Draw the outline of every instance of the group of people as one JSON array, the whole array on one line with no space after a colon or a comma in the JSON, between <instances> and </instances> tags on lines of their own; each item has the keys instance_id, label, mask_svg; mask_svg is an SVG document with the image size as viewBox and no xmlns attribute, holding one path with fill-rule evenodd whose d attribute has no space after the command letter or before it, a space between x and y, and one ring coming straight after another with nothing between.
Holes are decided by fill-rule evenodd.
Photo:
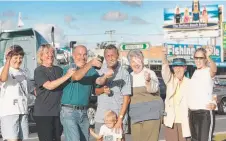
<instances>
[{"instance_id":1,"label":"group of people","mask_svg":"<svg viewBox=\"0 0 226 141\"><path fill-rule=\"evenodd\" d=\"M87 141L91 140L108 141L125 141L125 135L131 129L132 141L158 141L162 120L165 125L165 136L167 141L184 141L188 140L197 141L206 141L211 140L214 126L214 114L213 110L217 107L212 95L213 79L217 71L215 63L211 60L210 56L213 50L200 48L195 51L194 58L197 69L194 73L191 79L185 77L186 65L185 59L181 58L174 59L172 64L173 72L171 72L169 63L166 58L166 50L163 48L162 72L162 76L167 88L165 104L165 108L159 92L159 82L155 72L144 66L144 56L140 50L131 50L127 55L132 71L130 74L119 62L119 52L115 45L109 45L104 49L105 66L99 58L95 58L87 62L87 48L82 45L74 46L72 56L75 64L62 68L54 65L54 48L49 44L40 45L37 56L37 61L39 65L34 72L34 77L35 87L28 87L29 80L24 71L20 68L24 54L23 48L17 45L12 46L5 52L6 60L5 64L0 70L1 91L0 96L0 111L2 134L3 138L8 141L18 141L28 138L28 128L27 94L35 90L36 98L34 108L34 117L36 124L38 135L40 141L60 141L63 132L67 141ZM91 129L87 113L89 106L89 99L92 93L98 96L97 108L95 116L95 129ZM94 138L90 140L90 133ZM99 71L95 68L101 68Z\"/></svg>"},{"instance_id":2,"label":"group of people","mask_svg":"<svg viewBox=\"0 0 226 141\"><path fill-rule=\"evenodd\" d=\"M178 24L180 23L184 23L197 22L208 23L208 13L206 7L203 7L203 9L200 13L200 5L199 0L194 0L192 3L191 15L190 16L189 8L185 8L184 11L183 16L183 20L182 17L182 12L181 14L180 9L177 5L175 9L174 19L174 23Z\"/></svg>"}]
</instances>

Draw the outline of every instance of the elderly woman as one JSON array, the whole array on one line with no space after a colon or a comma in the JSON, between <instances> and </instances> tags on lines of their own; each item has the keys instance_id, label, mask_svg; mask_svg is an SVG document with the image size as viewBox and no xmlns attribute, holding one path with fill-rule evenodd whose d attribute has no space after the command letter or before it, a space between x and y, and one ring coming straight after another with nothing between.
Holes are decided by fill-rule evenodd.
<instances>
[{"instance_id":1,"label":"elderly woman","mask_svg":"<svg viewBox=\"0 0 226 141\"><path fill-rule=\"evenodd\" d=\"M131 50L128 54L128 59L133 72L131 73L132 79L133 96L131 98L130 112L129 112L131 120L132 126L131 124L132 140L136 141L140 140L141 141L156 141L158 140L161 123L161 118L163 110L163 102L158 92L159 92L159 82L157 77L154 71L151 70L144 67L144 57L141 51L139 50Z\"/></svg>"},{"instance_id":2,"label":"elderly woman","mask_svg":"<svg viewBox=\"0 0 226 141\"><path fill-rule=\"evenodd\" d=\"M13 45L7 50L5 54L6 58L6 61L3 67L0 68L0 83L2 83L1 87L0 102L1 129L3 138L3 139L9 141L17 141L22 140L28 138L29 131L28 130L28 110L27 99L26 94L27 96L29 89L28 91L27 82L28 84L26 73L20 68L23 60L24 54L25 54L22 47L18 45Z\"/></svg>"},{"instance_id":3,"label":"elderly woman","mask_svg":"<svg viewBox=\"0 0 226 141\"><path fill-rule=\"evenodd\" d=\"M61 102L60 102L63 91L62 84L70 78L74 72L74 70L70 69L63 77L63 71L60 67L56 66L53 65L54 59L54 49L51 45L47 44L40 46L37 56L38 63L40 66L36 68L34 73L34 77L36 88L36 93L37 95L34 108L34 118L36 123L38 135L40 141L60 141L61 139L62 130L62 126L60 122L60 106Z\"/></svg>"}]
</instances>

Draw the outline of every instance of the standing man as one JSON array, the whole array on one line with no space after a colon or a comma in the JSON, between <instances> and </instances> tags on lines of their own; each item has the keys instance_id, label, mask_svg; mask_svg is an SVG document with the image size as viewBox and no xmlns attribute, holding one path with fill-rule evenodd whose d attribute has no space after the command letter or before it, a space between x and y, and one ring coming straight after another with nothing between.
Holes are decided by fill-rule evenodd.
<instances>
[{"instance_id":1,"label":"standing man","mask_svg":"<svg viewBox=\"0 0 226 141\"><path fill-rule=\"evenodd\" d=\"M166 92L165 107L166 116L164 117L165 131L165 137L166 141L189 141L190 133L189 123L188 116L188 112L186 96L186 92L188 91L189 79L184 76L184 72L185 73L187 68L185 59L183 58L177 58L173 59L173 61L172 65L174 73L171 72L170 69L168 61L166 58L167 52L166 48L163 49L162 62L162 76L167 88Z\"/></svg>"},{"instance_id":2,"label":"standing man","mask_svg":"<svg viewBox=\"0 0 226 141\"><path fill-rule=\"evenodd\" d=\"M119 132L122 128L123 130L123 134L127 133L128 131L128 120L127 109L130 102L131 90L131 82L129 72L121 66L122 65L118 62L119 54L118 49L113 45L109 45L105 48L104 55L107 65L105 68L104 65L100 71L100 75L112 69L114 73L112 78L107 79L106 86L102 87L102 92L98 92L96 90L97 96L100 93L98 97L98 102L97 111L95 117L95 132L99 134L100 128L104 123L104 113L109 110L111 110L117 113L118 119L116 124L115 125L116 132ZM110 91L106 92L106 89ZM104 92L106 93L101 93Z\"/></svg>"},{"instance_id":3,"label":"standing man","mask_svg":"<svg viewBox=\"0 0 226 141\"><path fill-rule=\"evenodd\" d=\"M73 75L72 76L71 80L68 80L64 87L63 94L61 102L62 103L62 107L60 115L61 120L64 130L66 141L88 141L89 139L89 122L87 114L87 110L89 102L89 98L92 92L93 87L95 84L101 85L105 84L106 79L112 75L112 71L109 71L105 73L102 77L99 77L99 75L94 68L95 67L101 67L102 63L98 59L94 59L90 61L87 63L87 48L82 45L78 45L80 46L76 46L73 50L73 57L75 65L77 69ZM69 68L69 67L64 69L65 74Z\"/></svg>"}]
</instances>

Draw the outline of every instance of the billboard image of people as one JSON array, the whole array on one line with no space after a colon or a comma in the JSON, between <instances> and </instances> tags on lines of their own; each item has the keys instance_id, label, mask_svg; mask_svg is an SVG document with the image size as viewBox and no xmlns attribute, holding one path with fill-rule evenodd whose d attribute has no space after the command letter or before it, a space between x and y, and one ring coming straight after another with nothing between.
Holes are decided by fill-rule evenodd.
<instances>
[{"instance_id":1,"label":"billboard image of people","mask_svg":"<svg viewBox=\"0 0 226 141\"><path fill-rule=\"evenodd\" d=\"M164 24L163 28L165 29L174 30L181 30L186 29L184 30L204 29L219 29L220 25L219 22L221 17L222 16L218 15L222 13L222 9L218 4L214 5L205 5L205 3L203 4L200 3L199 0L193 0L190 6L184 7L177 6L174 8L164 8Z\"/></svg>"},{"instance_id":2,"label":"billboard image of people","mask_svg":"<svg viewBox=\"0 0 226 141\"><path fill-rule=\"evenodd\" d=\"M178 24L179 23L181 22L182 16L181 18L180 8L177 6L175 9L174 19L174 23Z\"/></svg>"}]
</instances>

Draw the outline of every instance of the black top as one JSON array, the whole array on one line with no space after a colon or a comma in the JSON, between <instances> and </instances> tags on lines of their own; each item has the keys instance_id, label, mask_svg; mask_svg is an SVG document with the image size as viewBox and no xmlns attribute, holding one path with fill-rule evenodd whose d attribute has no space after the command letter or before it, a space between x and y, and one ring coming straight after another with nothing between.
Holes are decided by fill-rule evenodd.
<instances>
[{"instance_id":1,"label":"black top","mask_svg":"<svg viewBox=\"0 0 226 141\"><path fill-rule=\"evenodd\" d=\"M36 99L34 109L34 116L59 116L60 110L61 97L63 92L63 87L61 86L53 90L44 89L43 84L48 81L52 81L62 77L63 73L63 71L60 67L56 66L50 67L46 67L41 65L35 69L34 76L35 83L37 96Z\"/></svg>"},{"instance_id":2,"label":"black top","mask_svg":"<svg viewBox=\"0 0 226 141\"><path fill-rule=\"evenodd\" d=\"M175 17L176 23L180 23L181 15L182 14L175 14L174 19Z\"/></svg>"}]
</instances>

